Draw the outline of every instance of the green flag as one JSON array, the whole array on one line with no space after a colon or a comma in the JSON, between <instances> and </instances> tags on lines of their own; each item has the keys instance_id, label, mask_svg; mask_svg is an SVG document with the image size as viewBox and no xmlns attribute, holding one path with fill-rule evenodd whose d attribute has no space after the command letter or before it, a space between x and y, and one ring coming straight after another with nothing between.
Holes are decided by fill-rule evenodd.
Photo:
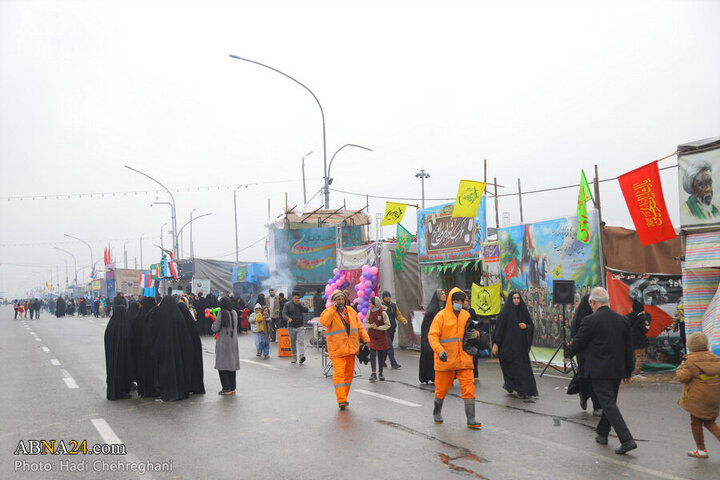
<instances>
[{"instance_id":1,"label":"green flag","mask_svg":"<svg viewBox=\"0 0 720 480\"><path fill-rule=\"evenodd\" d=\"M577 232L577 240L587 244L590 242L590 236L589 225L586 202L593 199L591 191L585 175L584 170L582 170L580 188L577 203L577 212L576 214L578 219Z\"/></svg>"},{"instance_id":2,"label":"green flag","mask_svg":"<svg viewBox=\"0 0 720 480\"><path fill-rule=\"evenodd\" d=\"M403 270L403 262L405 256L409 250L412 239L412 234L408 231L399 223L397 225L395 257L394 262L394 268L398 270Z\"/></svg>"}]
</instances>

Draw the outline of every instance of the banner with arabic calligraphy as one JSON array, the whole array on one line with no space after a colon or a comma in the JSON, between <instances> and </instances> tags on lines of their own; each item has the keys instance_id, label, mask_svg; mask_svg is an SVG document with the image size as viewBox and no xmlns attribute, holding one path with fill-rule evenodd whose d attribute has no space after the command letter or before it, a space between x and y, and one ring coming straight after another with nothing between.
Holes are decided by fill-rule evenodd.
<instances>
[{"instance_id":1,"label":"banner with arabic calligraphy","mask_svg":"<svg viewBox=\"0 0 720 480\"><path fill-rule=\"evenodd\" d=\"M587 245L577 239L577 216L566 217L535 223L501 228L499 232L500 258L503 291L506 295L511 290L527 291L533 289L543 291L548 303L552 297L552 279L575 280L577 293L581 291L583 286L601 285L600 239L598 215L595 209L588 212L590 240ZM514 261L517 267L512 275L507 275L508 268Z\"/></svg>"},{"instance_id":2,"label":"banner with arabic calligraphy","mask_svg":"<svg viewBox=\"0 0 720 480\"><path fill-rule=\"evenodd\" d=\"M451 262L477 259L481 258L482 243L487 240L486 217L486 198L483 196L476 216L471 218L461 217L452 217L454 202L427 208L418 211L418 248L419 260L420 264L443 262Z\"/></svg>"},{"instance_id":3,"label":"banner with arabic calligraphy","mask_svg":"<svg viewBox=\"0 0 720 480\"><path fill-rule=\"evenodd\" d=\"M333 276L332 272L336 265L336 227L327 227L325 228L310 228L285 230L279 229L274 231L276 264L278 270L289 270L297 283L325 283L327 279ZM359 246L362 242L362 226L353 226L342 228L342 247Z\"/></svg>"},{"instance_id":4,"label":"banner with arabic calligraphy","mask_svg":"<svg viewBox=\"0 0 720 480\"><path fill-rule=\"evenodd\" d=\"M655 161L619 176L618 180L639 238L643 246L660 242L677 237L666 207L657 162Z\"/></svg>"}]
</instances>

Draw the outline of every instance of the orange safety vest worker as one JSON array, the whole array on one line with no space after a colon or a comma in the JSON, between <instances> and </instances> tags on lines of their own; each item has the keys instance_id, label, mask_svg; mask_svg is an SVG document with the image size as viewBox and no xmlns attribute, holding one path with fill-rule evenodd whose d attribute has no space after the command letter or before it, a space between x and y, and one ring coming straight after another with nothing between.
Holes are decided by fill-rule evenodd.
<instances>
[{"instance_id":1,"label":"orange safety vest worker","mask_svg":"<svg viewBox=\"0 0 720 480\"><path fill-rule=\"evenodd\" d=\"M335 305L324 310L320 317L320 322L325 328L328 353L333 365L333 379L338 405L341 410L345 409L349 404L347 400L354 373L355 357L358 353L361 339L365 342L370 342L369 335L358 318L354 309L348 306L341 312L336 305L335 300L342 296L344 305L345 295L341 291L335 290L331 297Z\"/></svg>"},{"instance_id":2,"label":"orange safety vest worker","mask_svg":"<svg viewBox=\"0 0 720 480\"><path fill-rule=\"evenodd\" d=\"M433 415L435 423L443 423L441 412L443 402L456 377L460 383L461 395L464 400L467 419L467 427L475 429L479 429L482 425L475 420L475 392L472 356L465 352L462 348L466 325L469 318L469 313L461 307L466 295L462 290L456 287L451 290L447 296L446 305L434 318L428 334L428 342L435 354L435 397Z\"/></svg>"}]
</instances>

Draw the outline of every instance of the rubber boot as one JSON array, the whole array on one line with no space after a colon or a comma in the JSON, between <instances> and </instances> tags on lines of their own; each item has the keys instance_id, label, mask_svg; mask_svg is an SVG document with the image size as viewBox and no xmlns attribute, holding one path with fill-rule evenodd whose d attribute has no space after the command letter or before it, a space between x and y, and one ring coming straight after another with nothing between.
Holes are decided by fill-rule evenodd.
<instances>
[{"instance_id":1,"label":"rubber boot","mask_svg":"<svg viewBox=\"0 0 720 480\"><path fill-rule=\"evenodd\" d=\"M467 420L467 427L474 429L479 429L483 426L481 423L476 421L475 416L475 399L465 399L465 409Z\"/></svg>"},{"instance_id":2,"label":"rubber boot","mask_svg":"<svg viewBox=\"0 0 720 480\"><path fill-rule=\"evenodd\" d=\"M444 422L441 413L442 408L444 399L440 399L436 397L435 397L434 401L433 416L434 422L437 424L441 424Z\"/></svg>"}]
</instances>

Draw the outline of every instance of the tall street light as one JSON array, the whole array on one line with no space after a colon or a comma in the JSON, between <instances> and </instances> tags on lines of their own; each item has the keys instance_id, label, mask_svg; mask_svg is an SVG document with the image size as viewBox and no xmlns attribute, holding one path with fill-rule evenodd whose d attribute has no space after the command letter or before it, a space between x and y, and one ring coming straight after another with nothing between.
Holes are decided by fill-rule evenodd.
<instances>
[{"instance_id":1,"label":"tall street light","mask_svg":"<svg viewBox=\"0 0 720 480\"><path fill-rule=\"evenodd\" d=\"M180 254L175 243L175 241L177 238L175 234L176 230L175 231L175 226L174 219L175 221L174 214L173 215L173 247L174 251L173 254L178 256L179 258ZM173 205L169 202L152 202L151 207L154 205L160 205L162 204L169 205L173 211L174 213ZM161 248L164 249L163 243L163 239L162 228L161 229ZM165 223L163 226L166 225Z\"/></svg>"},{"instance_id":2,"label":"tall street light","mask_svg":"<svg viewBox=\"0 0 720 480\"><path fill-rule=\"evenodd\" d=\"M305 175L305 159L313 153L313 151L310 151L310 152L303 156L302 159L302 167L303 189L303 205L307 204L306 190Z\"/></svg>"},{"instance_id":3,"label":"tall street light","mask_svg":"<svg viewBox=\"0 0 720 480\"><path fill-rule=\"evenodd\" d=\"M423 169L422 169L417 173L414 176L421 179L422 189L422 207L424 210L425 206L425 191L424 187L425 179L430 177L430 174L428 173Z\"/></svg>"},{"instance_id":4,"label":"tall street light","mask_svg":"<svg viewBox=\"0 0 720 480\"><path fill-rule=\"evenodd\" d=\"M64 249L55 246L56 249L61 251L69 255L73 258L74 262L75 272L74 283L76 287L77 285L77 264L76 257L70 252Z\"/></svg>"},{"instance_id":5,"label":"tall street light","mask_svg":"<svg viewBox=\"0 0 720 480\"><path fill-rule=\"evenodd\" d=\"M310 93L315 100L320 110L322 121L323 153L324 170L325 174L324 179L324 186L326 194L325 199L325 208L329 208L328 185L327 151L326 146L326 132L324 111L316 95L305 85L291 76L275 68L256 61L231 54L231 58L254 64L266 68L282 75L298 84Z\"/></svg>"},{"instance_id":6,"label":"tall street light","mask_svg":"<svg viewBox=\"0 0 720 480\"><path fill-rule=\"evenodd\" d=\"M65 236L79 241L86 245L89 249L90 250L91 266L94 267L95 263L93 259L93 257L92 248L89 243L77 237L68 234L64 234ZM90 275L91 279L94 272L94 268L91 268L91 272Z\"/></svg>"},{"instance_id":7,"label":"tall street light","mask_svg":"<svg viewBox=\"0 0 720 480\"><path fill-rule=\"evenodd\" d=\"M207 213L193 218L192 215L192 211L191 213L191 220L185 224L180 228L179 233L181 233L184 228L189 225L190 225L191 229L190 230L190 240L191 258L194 258L192 234L192 223L200 218L208 216L212 214L213 213ZM195 209L192 210L195 211Z\"/></svg>"},{"instance_id":8,"label":"tall street light","mask_svg":"<svg viewBox=\"0 0 720 480\"><path fill-rule=\"evenodd\" d=\"M347 147L353 147L363 149L372 152L373 150L369 148L360 145L352 144L346 144L341 147L332 155L330 163L326 171L325 194L325 209L329 208L329 186L333 180L330 176L330 171L333 162L337 154L342 150Z\"/></svg>"},{"instance_id":9,"label":"tall street light","mask_svg":"<svg viewBox=\"0 0 720 480\"><path fill-rule=\"evenodd\" d=\"M248 188L248 183L243 185L239 185L235 188L233 192L234 212L235 239L235 244L236 262L239 262L239 255L238 232L237 208L236 191L242 187Z\"/></svg>"},{"instance_id":10,"label":"tall street light","mask_svg":"<svg viewBox=\"0 0 720 480\"><path fill-rule=\"evenodd\" d=\"M178 243L176 217L176 209L174 197L170 191L170 190L157 180L147 174L125 164L125 167L148 178L153 181L159 185L171 196L172 218L173 240L173 249L176 255L178 253Z\"/></svg>"}]
</instances>

